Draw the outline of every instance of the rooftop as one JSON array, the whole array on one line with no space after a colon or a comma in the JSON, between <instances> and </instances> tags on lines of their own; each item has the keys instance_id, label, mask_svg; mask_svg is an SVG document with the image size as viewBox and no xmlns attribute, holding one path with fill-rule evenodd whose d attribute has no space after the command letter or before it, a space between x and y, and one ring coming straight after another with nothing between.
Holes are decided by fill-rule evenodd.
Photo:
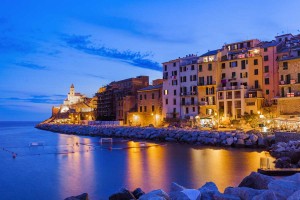
<instances>
[{"instance_id":1,"label":"rooftop","mask_svg":"<svg viewBox=\"0 0 300 200\"><path fill-rule=\"evenodd\" d=\"M208 52L201 55L200 57L208 56L212 55L216 55L218 53L219 49L215 50L209 51Z\"/></svg>"},{"instance_id":2,"label":"rooftop","mask_svg":"<svg viewBox=\"0 0 300 200\"><path fill-rule=\"evenodd\" d=\"M162 88L162 84L158 84L160 85L150 85L146 87L139 90L138 91L154 90L156 90Z\"/></svg>"}]
</instances>

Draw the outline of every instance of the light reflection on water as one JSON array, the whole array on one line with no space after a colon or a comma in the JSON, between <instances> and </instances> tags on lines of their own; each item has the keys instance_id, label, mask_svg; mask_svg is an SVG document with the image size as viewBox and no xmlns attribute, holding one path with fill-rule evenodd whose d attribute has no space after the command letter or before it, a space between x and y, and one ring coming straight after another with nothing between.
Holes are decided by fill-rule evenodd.
<instances>
[{"instance_id":1,"label":"light reflection on water","mask_svg":"<svg viewBox=\"0 0 300 200\"><path fill-rule=\"evenodd\" d=\"M0 147L14 146L20 148L9 148L20 155L14 161L8 152L0 150L0 191L4 199L63 199L70 196L88 192L91 199L107 199L109 195L124 186L132 189L139 187L146 191L161 188L169 192L171 182L176 182L190 188L197 188L209 181L214 181L222 192L225 187L238 185L242 178L258 168L260 157L265 157L265 152L257 152L250 149L224 149L207 147L195 149L187 145L169 144L162 146L154 146L156 144L127 141L114 143L112 147L108 144L100 146L98 137L82 137L59 134L38 130L30 126L9 126L9 130L6 125L0 124ZM43 148L29 149L28 144L35 141L44 141L47 147ZM146 144L152 147L142 149Z\"/></svg>"}]
</instances>

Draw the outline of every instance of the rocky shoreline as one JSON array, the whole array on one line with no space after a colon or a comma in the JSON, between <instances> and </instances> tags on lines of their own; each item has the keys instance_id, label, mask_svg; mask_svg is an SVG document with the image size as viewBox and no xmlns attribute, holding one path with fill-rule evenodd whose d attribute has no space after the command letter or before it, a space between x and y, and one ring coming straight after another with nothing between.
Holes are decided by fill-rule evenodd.
<instances>
[{"instance_id":1,"label":"rocky shoreline","mask_svg":"<svg viewBox=\"0 0 300 200\"><path fill-rule=\"evenodd\" d=\"M106 137L115 137L131 139L165 142L170 142L185 143L197 145L225 146L230 147L240 147L263 148L270 147L275 141L275 135L264 135L257 131L250 131L246 132L237 130L231 131L214 131L190 129L174 128L165 128L143 127L108 126L90 125L74 125L41 123L36 126L36 128L49 131L67 134Z\"/></svg>"},{"instance_id":2,"label":"rocky shoreline","mask_svg":"<svg viewBox=\"0 0 300 200\"><path fill-rule=\"evenodd\" d=\"M157 200L300 200L300 173L279 179L253 172L250 175L244 178L238 187L227 187L223 193L219 191L215 183L211 182L206 183L198 189L189 189L176 183L172 183L170 192L167 193L161 189L154 190L146 193L140 188L138 188L133 191L123 188L110 196L109 200ZM64 200L88 200L88 196L86 193L75 197L69 197Z\"/></svg>"}]
</instances>

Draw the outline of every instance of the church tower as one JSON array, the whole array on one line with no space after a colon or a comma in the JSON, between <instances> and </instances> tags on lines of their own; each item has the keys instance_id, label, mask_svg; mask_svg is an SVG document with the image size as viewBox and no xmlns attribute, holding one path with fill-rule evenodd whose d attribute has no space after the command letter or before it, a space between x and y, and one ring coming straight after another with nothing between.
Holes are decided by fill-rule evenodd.
<instances>
[{"instance_id":1,"label":"church tower","mask_svg":"<svg viewBox=\"0 0 300 200\"><path fill-rule=\"evenodd\" d=\"M70 88L70 93L69 91L70 96L75 96L75 89L73 83Z\"/></svg>"}]
</instances>

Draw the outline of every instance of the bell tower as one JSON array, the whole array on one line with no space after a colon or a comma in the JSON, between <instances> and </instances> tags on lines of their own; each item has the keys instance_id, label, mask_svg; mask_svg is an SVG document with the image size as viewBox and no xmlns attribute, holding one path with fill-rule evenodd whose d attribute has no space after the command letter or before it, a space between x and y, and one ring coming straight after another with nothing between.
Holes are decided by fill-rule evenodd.
<instances>
[{"instance_id":1,"label":"bell tower","mask_svg":"<svg viewBox=\"0 0 300 200\"><path fill-rule=\"evenodd\" d=\"M75 96L75 89L73 83L70 88L70 94L69 92L70 96Z\"/></svg>"}]
</instances>

